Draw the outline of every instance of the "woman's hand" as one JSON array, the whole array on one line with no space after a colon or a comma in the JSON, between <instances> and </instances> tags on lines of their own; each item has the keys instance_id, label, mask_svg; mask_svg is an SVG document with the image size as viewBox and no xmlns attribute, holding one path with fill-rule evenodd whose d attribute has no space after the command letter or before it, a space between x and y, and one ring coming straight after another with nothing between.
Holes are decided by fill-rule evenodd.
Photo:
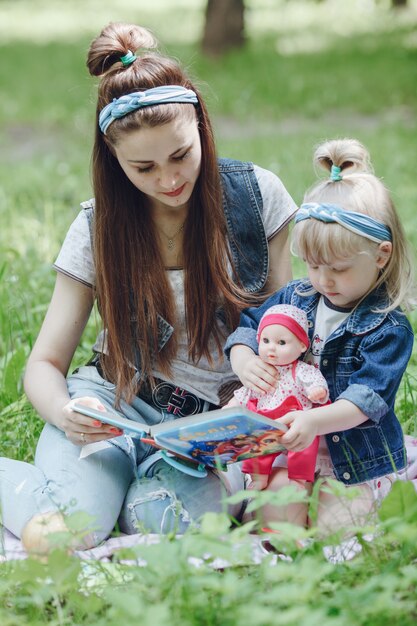
<instances>
[{"instance_id":1,"label":"woman's hand","mask_svg":"<svg viewBox=\"0 0 417 626\"><path fill-rule=\"evenodd\" d=\"M242 364L239 372L236 372L238 375L244 386L252 390L252 391L264 394L267 393L272 393L275 391L279 378L279 374L276 368L273 366L264 362L259 356L252 353Z\"/></svg>"},{"instance_id":2,"label":"woman's hand","mask_svg":"<svg viewBox=\"0 0 417 626\"><path fill-rule=\"evenodd\" d=\"M88 417L76 412L73 408L74 403L82 404L98 410L105 411L106 409L98 399L93 397L83 397L70 400L63 408L62 413L63 418L60 424L60 428L64 431L68 439L75 445L82 446L115 437L123 434L123 431L118 428Z\"/></svg>"},{"instance_id":3,"label":"woman's hand","mask_svg":"<svg viewBox=\"0 0 417 626\"><path fill-rule=\"evenodd\" d=\"M255 392L262 393L272 393L276 388L279 377L277 369L273 366L266 363L247 346L242 344L238 344L232 347L230 354L230 359L233 370L239 378L244 386Z\"/></svg>"}]
</instances>

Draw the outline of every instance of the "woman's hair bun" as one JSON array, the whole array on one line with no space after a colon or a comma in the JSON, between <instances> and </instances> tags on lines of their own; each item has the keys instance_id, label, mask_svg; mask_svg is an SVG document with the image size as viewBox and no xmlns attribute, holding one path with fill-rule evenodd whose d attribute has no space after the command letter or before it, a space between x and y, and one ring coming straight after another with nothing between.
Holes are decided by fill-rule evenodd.
<instances>
[{"instance_id":1,"label":"woman's hair bun","mask_svg":"<svg viewBox=\"0 0 417 626\"><path fill-rule=\"evenodd\" d=\"M149 30L140 26L129 24L116 22L112 22L106 26L96 38L92 42L89 49L87 59L87 66L91 75L96 76L101 76L111 68L114 63L119 62L121 57L127 54L129 50L133 53L140 49L155 49L159 46L156 39Z\"/></svg>"},{"instance_id":2,"label":"woman's hair bun","mask_svg":"<svg viewBox=\"0 0 417 626\"><path fill-rule=\"evenodd\" d=\"M345 138L327 141L319 145L314 152L313 161L314 165L330 172L332 165L340 167L342 175L350 174L358 172L364 172L369 173L373 171L368 150L357 140Z\"/></svg>"}]
</instances>

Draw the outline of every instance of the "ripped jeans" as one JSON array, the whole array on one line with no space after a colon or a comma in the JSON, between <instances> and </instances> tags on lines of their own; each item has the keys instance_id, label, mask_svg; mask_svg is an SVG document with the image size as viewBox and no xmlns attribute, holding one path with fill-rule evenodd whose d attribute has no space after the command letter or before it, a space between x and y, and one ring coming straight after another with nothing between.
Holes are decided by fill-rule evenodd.
<instances>
[{"instance_id":1,"label":"ripped jeans","mask_svg":"<svg viewBox=\"0 0 417 626\"><path fill-rule=\"evenodd\" d=\"M209 472L207 478L195 478L169 466L151 446L143 444L138 438L125 435L106 441L80 447L72 444L61 430L46 423L38 442L34 465L0 457L0 488L2 523L16 536L20 536L25 524L36 514L58 511L68 514L82 511L90 516L91 545L96 545L109 536L116 524L123 533L131 534L142 531L161 533L183 533L190 524L197 523L205 512L226 512L235 517L239 516L241 505L227 506L223 501L225 496L244 488L243 475L235 463L225 473ZM103 379L94 366L84 366L67 379L70 397L96 396L109 409L113 409L114 385ZM120 414L135 421L156 424L172 417L162 411L158 411L136 397L131 405L121 402Z\"/></svg>"}]
</instances>

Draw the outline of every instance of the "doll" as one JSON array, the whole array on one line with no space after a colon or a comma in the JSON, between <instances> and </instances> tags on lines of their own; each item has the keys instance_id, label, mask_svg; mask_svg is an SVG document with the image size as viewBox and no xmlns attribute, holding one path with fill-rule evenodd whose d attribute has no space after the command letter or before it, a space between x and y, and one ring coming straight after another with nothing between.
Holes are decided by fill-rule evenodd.
<instances>
[{"instance_id":1,"label":"doll","mask_svg":"<svg viewBox=\"0 0 417 626\"><path fill-rule=\"evenodd\" d=\"M307 350L309 346L307 318L304 311L291 305L284 304L270 307L262 317L258 328L257 335L259 357L265 362L276 367L279 376L276 388L273 392L263 394L253 391L246 387L242 387L235 391L233 399L229 402L228 406L242 405L253 411L276 420L292 410L304 410L312 408L316 404L324 404L328 402L329 395L327 383L319 369L299 359ZM290 478L298 480L313 481L319 439L316 437L312 444L300 452L288 452L288 473ZM268 454L243 461L242 471L255 477L251 485L252 489L263 489L267 486L271 469L278 454Z\"/></svg>"}]
</instances>

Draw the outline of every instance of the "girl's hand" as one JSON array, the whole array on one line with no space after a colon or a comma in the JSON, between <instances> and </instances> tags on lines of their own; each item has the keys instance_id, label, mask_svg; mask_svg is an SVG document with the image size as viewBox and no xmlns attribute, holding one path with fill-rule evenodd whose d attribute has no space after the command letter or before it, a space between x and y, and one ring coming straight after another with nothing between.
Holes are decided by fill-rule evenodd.
<instances>
[{"instance_id":1,"label":"girl's hand","mask_svg":"<svg viewBox=\"0 0 417 626\"><path fill-rule=\"evenodd\" d=\"M279 421L285 423L290 429L281 438L281 442L288 450L296 452L303 450L311 444L319 433L312 415L311 415L310 411L291 411L284 416L279 418Z\"/></svg>"},{"instance_id":2,"label":"girl's hand","mask_svg":"<svg viewBox=\"0 0 417 626\"><path fill-rule=\"evenodd\" d=\"M85 405L98 410L105 410L105 408L97 398L91 397L83 397L70 400L62 409L63 420L60 426L65 433L68 439L75 445L82 446L115 437L124 434L121 430L116 427L106 424L104 424L99 421L76 412L72 407L75 402Z\"/></svg>"},{"instance_id":3,"label":"girl's hand","mask_svg":"<svg viewBox=\"0 0 417 626\"><path fill-rule=\"evenodd\" d=\"M275 391L279 378L279 374L276 368L273 366L264 362L259 356L252 353L252 355L247 357L241 364L239 371L235 370L243 385L255 392L263 394L267 393L271 393Z\"/></svg>"}]
</instances>

